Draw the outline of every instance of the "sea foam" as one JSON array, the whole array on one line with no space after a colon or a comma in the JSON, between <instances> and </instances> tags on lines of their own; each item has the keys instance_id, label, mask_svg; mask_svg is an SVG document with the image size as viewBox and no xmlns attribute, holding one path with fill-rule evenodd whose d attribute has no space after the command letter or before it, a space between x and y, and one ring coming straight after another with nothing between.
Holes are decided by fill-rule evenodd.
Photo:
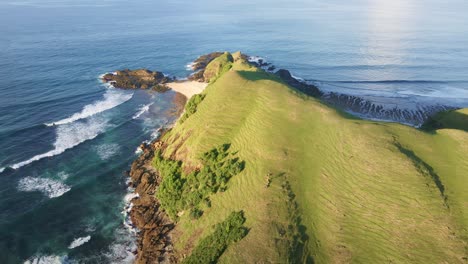
<instances>
[{"instance_id":1,"label":"sea foam","mask_svg":"<svg viewBox=\"0 0 468 264\"><path fill-rule=\"evenodd\" d=\"M258 56L249 56L247 59L249 62L260 63L260 61L266 62L265 58Z\"/></svg>"},{"instance_id":2,"label":"sea foam","mask_svg":"<svg viewBox=\"0 0 468 264\"><path fill-rule=\"evenodd\" d=\"M28 192L35 191L39 191L41 192L50 198L53 198L61 196L65 193L69 191L71 188L61 182L54 180L46 178L36 178L28 176L20 180L18 184L18 190Z\"/></svg>"},{"instance_id":3,"label":"sea foam","mask_svg":"<svg viewBox=\"0 0 468 264\"><path fill-rule=\"evenodd\" d=\"M103 145L96 146L96 151L99 156L102 160L107 160L116 154L120 151L120 146L117 144L101 144Z\"/></svg>"},{"instance_id":4,"label":"sea foam","mask_svg":"<svg viewBox=\"0 0 468 264\"><path fill-rule=\"evenodd\" d=\"M66 150L74 147L86 141L94 138L98 135L104 132L108 126L108 120L104 118L93 118L83 121L75 122L58 126L56 130L56 140L54 143L54 149L44 153L35 156L29 159L15 164L10 166L11 168L16 169L46 157L51 157L62 153Z\"/></svg>"},{"instance_id":5,"label":"sea foam","mask_svg":"<svg viewBox=\"0 0 468 264\"><path fill-rule=\"evenodd\" d=\"M190 62L192 63L188 63L185 67L187 71L192 71L194 70L194 66L197 64L194 62Z\"/></svg>"},{"instance_id":6,"label":"sea foam","mask_svg":"<svg viewBox=\"0 0 468 264\"><path fill-rule=\"evenodd\" d=\"M74 114L69 117L55 122L49 123L45 123L46 126L53 126L67 124L82 119L84 119L102 112L113 108L131 99L133 94L122 91L112 89L108 89L104 95L104 98L101 100L85 106L80 112Z\"/></svg>"},{"instance_id":7,"label":"sea foam","mask_svg":"<svg viewBox=\"0 0 468 264\"><path fill-rule=\"evenodd\" d=\"M56 256L52 255L50 256L35 256L25 261L24 264L60 264L67 263L68 256Z\"/></svg>"},{"instance_id":8,"label":"sea foam","mask_svg":"<svg viewBox=\"0 0 468 264\"><path fill-rule=\"evenodd\" d=\"M143 105L139 108L137 113L131 118L133 119L138 119L140 116L149 111L150 107L155 103L148 103L150 104Z\"/></svg>"},{"instance_id":9,"label":"sea foam","mask_svg":"<svg viewBox=\"0 0 468 264\"><path fill-rule=\"evenodd\" d=\"M114 243L109 247L109 251L105 253L105 257L106 256L110 263L116 263L129 264L134 263L135 259L134 253L137 249L136 240L136 234L130 233L127 229L120 228L115 231L116 235L115 237L116 239Z\"/></svg>"},{"instance_id":10,"label":"sea foam","mask_svg":"<svg viewBox=\"0 0 468 264\"><path fill-rule=\"evenodd\" d=\"M90 242L91 236L87 236L85 237L81 237L74 239L71 243L68 248L71 249L78 247L88 242L89 240Z\"/></svg>"}]
</instances>

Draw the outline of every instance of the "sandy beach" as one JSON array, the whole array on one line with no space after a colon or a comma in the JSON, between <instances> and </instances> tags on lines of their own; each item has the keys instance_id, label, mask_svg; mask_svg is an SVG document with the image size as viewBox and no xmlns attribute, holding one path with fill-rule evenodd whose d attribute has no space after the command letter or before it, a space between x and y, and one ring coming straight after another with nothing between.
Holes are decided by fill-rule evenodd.
<instances>
[{"instance_id":1,"label":"sandy beach","mask_svg":"<svg viewBox=\"0 0 468 264\"><path fill-rule=\"evenodd\" d=\"M183 94L189 99L195 94L201 93L205 88L208 84L194 81L183 81L179 82L172 82L165 84L169 87L175 91L179 92L179 93Z\"/></svg>"}]
</instances>

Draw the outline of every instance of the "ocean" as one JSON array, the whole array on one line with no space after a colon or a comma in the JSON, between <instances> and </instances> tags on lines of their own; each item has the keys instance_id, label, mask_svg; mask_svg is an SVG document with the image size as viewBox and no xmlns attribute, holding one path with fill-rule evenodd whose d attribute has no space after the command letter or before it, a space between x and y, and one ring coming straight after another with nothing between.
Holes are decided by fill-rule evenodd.
<instances>
[{"instance_id":1,"label":"ocean","mask_svg":"<svg viewBox=\"0 0 468 264\"><path fill-rule=\"evenodd\" d=\"M129 198L125 172L138 154L137 149L141 142L157 137L156 129L174 122L175 117L168 114L173 105L174 93L120 90L103 85L99 80L99 75L121 69L147 68L182 78L191 73L185 66L200 55L215 51L240 51L253 56L260 56L277 67L290 70L294 76L315 84L324 91L348 94L402 108L441 105L453 107L468 107L468 2L461 0L408 0L252 1L195 1L23 0L0 0L0 263L131 263L135 246L135 232L127 227L125 211Z\"/></svg>"}]
</instances>

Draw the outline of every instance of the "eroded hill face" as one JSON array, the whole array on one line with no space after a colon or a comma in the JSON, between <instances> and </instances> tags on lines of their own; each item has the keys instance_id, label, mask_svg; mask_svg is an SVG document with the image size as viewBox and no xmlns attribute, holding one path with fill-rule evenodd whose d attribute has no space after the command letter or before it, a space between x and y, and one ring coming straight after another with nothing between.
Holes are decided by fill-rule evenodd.
<instances>
[{"instance_id":1,"label":"eroded hill face","mask_svg":"<svg viewBox=\"0 0 468 264\"><path fill-rule=\"evenodd\" d=\"M311 263L388 263L462 263L467 261L468 213L468 133L455 127L426 132L402 125L361 120L334 109L289 87L278 77L258 69L240 58L233 60L229 68L218 76L207 88L193 111L161 139L167 147L161 155L167 159L182 161L184 174L203 168L202 155L215 147L228 143L236 158L245 162L243 170L229 179L224 190L209 194L209 205L198 204L203 214L194 219L188 211L174 212L178 217L172 240L179 259L189 255L205 240L217 232L213 226L224 222L234 212L242 211L248 233L226 246L218 260L224 263Z\"/></svg>"}]
</instances>

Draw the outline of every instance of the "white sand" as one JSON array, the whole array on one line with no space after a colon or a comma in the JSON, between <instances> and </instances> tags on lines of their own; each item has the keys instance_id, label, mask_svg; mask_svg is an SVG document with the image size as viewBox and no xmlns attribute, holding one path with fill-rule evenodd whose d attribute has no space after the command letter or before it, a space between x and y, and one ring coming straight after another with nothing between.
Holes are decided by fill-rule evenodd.
<instances>
[{"instance_id":1,"label":"white sand","mask_svg":"<svg viewBox=\"0 0 468 264\"><path fill-rule=\"evenodd\" d=\"M169 87L175 91L185 95L189 100L194 94L196 94L201 93L205 88L205 87L209 84L200 82L192 81L183 81L181 82L172 82L165 84Z\"/></svg>"}]
</instances>

